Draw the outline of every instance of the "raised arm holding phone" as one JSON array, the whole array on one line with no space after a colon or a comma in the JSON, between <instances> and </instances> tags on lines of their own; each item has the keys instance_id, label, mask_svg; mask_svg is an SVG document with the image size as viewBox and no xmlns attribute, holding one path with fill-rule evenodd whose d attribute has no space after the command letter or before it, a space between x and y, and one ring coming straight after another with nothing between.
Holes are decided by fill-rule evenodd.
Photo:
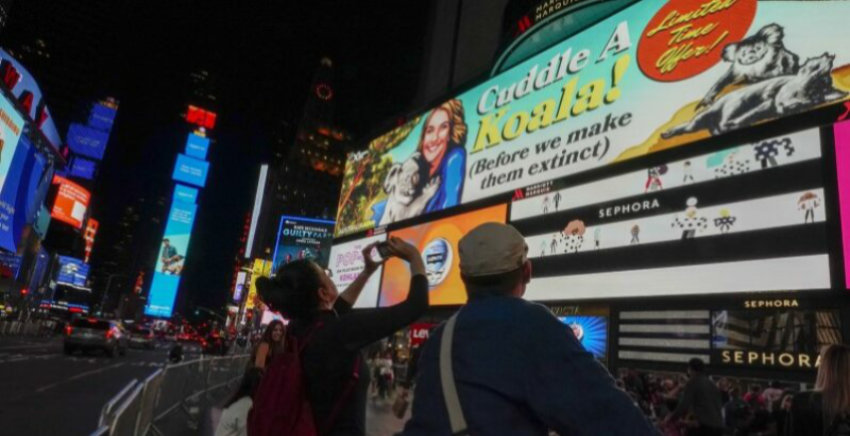
<instances>
[{"instance_id":1,"label":"raised arm holding phone","mask_svg":"<svg viewBox=\"0 0 850 436\"><path fill-rule=\"evenodd\" d=\"M362 250L365 266L363 271L342 293L338 292L332 280L322 268L310 260L298 260L282 266L273 279L259 278L257 284L261 298L273 310L278 311L291 320L289 331L298 342L307 342L301 357L309 398L315 420L322 435L365 435L365 411L370 375L360 351L367 345L390 335L419 318L428 307L428 284L423 260L417 248L398 238L390 238L380 251L409 262L411 273L410 289L406 300L392 307L356 312L350 311L369 278L386 258L374 259L371 254L378 244L371 244Z\"/></svg>"}]
</instances>

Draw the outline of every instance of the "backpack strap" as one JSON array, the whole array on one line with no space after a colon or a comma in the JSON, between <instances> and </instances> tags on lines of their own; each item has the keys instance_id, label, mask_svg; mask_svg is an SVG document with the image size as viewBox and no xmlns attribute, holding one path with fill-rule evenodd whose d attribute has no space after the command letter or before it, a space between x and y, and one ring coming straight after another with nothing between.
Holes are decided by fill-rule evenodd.
<instances>
[{"instance_id":1,"label":"backpack strap","mask_svg":"<svg viewBox=\"0 0 850 436\"><path fill-rule=\"evenodd\" d=\"M454 330L457 318L460 311L459 311L449 319L445 326L441 336L441 340L439 360L440 378L445 402L448 412L452 435L457 436L469 434L467 425L460 402L456 387L452 361L452 347Z\"/></svg>"}]
</instances>

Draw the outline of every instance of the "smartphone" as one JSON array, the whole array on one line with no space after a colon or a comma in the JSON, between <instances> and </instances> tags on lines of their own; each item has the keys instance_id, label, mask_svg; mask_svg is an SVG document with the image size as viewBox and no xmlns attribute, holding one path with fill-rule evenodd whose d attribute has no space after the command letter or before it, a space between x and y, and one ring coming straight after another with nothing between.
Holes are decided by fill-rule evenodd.
<instances>
[{"instance_id":1,"label":"smartphone","mask_svg":"<svg viewBox=\"0 0 850 436\"><path fill-rule=\"evenodd\" d=\"M375 262L382 262L388 258L392 255L390 251L388 242L382 242L377 244L370 254L372 258Z\"/></svg>"}]
</instances>

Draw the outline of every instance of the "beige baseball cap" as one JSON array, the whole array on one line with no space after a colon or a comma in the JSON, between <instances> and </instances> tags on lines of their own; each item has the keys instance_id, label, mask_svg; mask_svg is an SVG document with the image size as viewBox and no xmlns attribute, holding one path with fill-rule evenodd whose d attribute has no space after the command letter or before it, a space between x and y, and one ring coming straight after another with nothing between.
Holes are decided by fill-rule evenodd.
<instances>
[{"instance_id":1,"label":"beige baseball cap","mask_svg":"<svg viewBox=\"0 0 850 436\"><path fill-rule=\"evenodd\" d=\"M486 276L500 274L516 270L526 262L528 249L523 237L512 225L491 222L482 224L472 230L459 241L460 270L463 275L469 277Z\"/></svg>"}]
</instances>

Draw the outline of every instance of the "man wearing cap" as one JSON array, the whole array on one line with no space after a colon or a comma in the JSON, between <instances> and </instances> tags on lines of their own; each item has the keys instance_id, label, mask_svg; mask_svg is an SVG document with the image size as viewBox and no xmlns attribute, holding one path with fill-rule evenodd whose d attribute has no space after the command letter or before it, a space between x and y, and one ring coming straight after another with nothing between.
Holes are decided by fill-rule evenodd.
<instances>
[{"instance_id":1,"label":"man wearing cap","mask_svg":"<svg viewBox=\"0 0 850 436\"><path fill-rule=\"evenodd\" d=\"M411 419L407 422L403 435L409 436L465 434L474 435L546 436L551 429L562 435L653 435L657 434L640 411L623 391L618 390L606 369L584 350L567 325L560 322L546 307L521 299L533 273L524 238L512 226L487 222L474 229L461 239L459 246L461 276L468 294L468 302L457 314L448 348L441 349L446 324L440 326L431 334L422 351ZM443 388L447 383L443 374L450 374L453 382L445 397ZM444 352L444 362L450 362L450 372L439 362ZM465 428L459 429L450 422L463 422Z\"/></svg>"}]
</instances>

